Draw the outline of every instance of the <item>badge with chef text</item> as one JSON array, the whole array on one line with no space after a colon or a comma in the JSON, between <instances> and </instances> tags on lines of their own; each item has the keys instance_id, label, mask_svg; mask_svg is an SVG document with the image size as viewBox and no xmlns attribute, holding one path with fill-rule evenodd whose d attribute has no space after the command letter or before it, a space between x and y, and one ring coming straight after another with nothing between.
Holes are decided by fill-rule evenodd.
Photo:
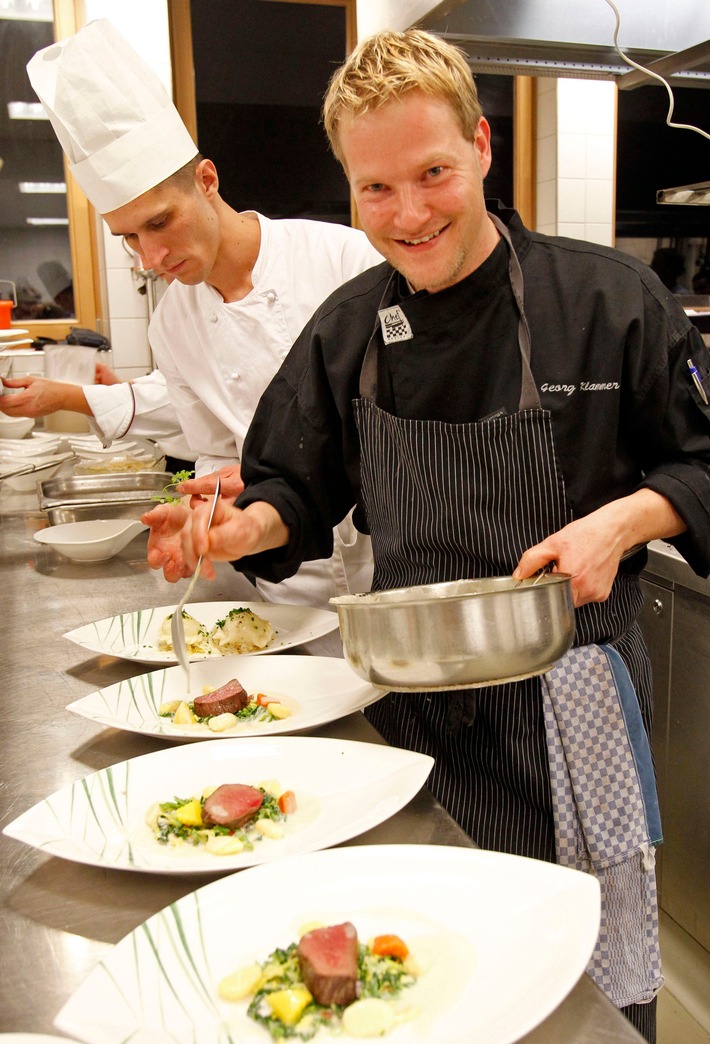
<instances>
[{"instance_id":1,"label":"badge with chef text","mask_svg":"<svg viewBox=\"0 0 710 1044\"><path fill-rule=\"evenodd\" d=\"M413 338L411 327L407 318L400 306L392 306L378 311L384 344L389 344L409 340Z\"/></svg>"}]
</instances>

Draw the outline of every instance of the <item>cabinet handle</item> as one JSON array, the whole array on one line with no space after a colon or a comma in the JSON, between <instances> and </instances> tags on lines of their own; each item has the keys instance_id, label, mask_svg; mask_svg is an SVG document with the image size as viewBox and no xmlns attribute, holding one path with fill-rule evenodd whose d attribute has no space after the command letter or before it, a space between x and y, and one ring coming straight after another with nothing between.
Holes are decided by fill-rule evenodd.
<instances>
[{"instance_id":1,"label":"cabinet handle","mask_svg":"<svg viewBox=\"0 0 710 1044\"><path fill-rule=\"evenodd\" d=\"M664 604L662 600L658 598L653 600L651 607L654 614L658 616L662 616L664 612Z\"/></svg>"}]
</instances>

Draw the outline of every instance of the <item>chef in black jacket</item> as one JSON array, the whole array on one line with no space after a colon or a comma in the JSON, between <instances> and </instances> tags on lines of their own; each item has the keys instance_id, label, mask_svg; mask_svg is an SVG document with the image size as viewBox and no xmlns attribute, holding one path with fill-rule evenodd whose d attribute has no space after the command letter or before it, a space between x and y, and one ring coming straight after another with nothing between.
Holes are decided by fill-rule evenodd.
<instances>
[{"instance_id":1,"label":"chef in black jacket","mask_svg":"<svg viewBox=\"0 0 710 1044\"><path fill-rule=\"evenodd\" d=\"M347 173L364 229L388 261L344 285L318 309L264 395L248 434L242 468L246 488L233 507L221 502L208 537L201 508L181 539L190 564L201 551L273 580L291 575L302 560L329 555L332 528L355 503L360 524L373 535L376 589L490 575L530 576L547 563L572 576L577 616L575 644L611 643L626 664L650 731L651 695L649 663L637 622L642 600L638 578L643 552L620 564L624 551L654 538L670 539L701 576L710 572L710 423L704 383L710 363L703 341L651 269L624 254L590 243L539 235L526 229L516 212L484 198L483 181L491 163L490 128L480 112L472 76L459 52L425 32L383 33L364 42L332 79L323 112L331 144ZM430 789L482 847L554 861L555 842L539 678L494 687L433 696L389 695L368 710L368 717L390 742L435 755ZM631 1004L623 1010L651 1041L654 1035L654 1003Z\"/></svg>"}]
</instances>

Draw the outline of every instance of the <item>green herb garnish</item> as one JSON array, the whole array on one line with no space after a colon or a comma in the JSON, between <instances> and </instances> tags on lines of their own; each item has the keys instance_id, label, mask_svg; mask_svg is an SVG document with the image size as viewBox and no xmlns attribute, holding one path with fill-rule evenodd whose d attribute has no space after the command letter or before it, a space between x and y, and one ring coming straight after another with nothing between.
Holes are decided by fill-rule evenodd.
<instances>
[{"instance_id":1,"label":"green herb garnish","mask_svg":"<svg viewBox=\"0 0 710 1044\"><path fill-rule=\"evenodd\" d=\"M179 502L182 498L182 494L174 495L174 488L180 483L187 480L195 474L195 471L181 470L174 474L172 481L164 486L161 492L151 497L151 500L161 503L168 503Z\"/></svg>"}]
</instances>

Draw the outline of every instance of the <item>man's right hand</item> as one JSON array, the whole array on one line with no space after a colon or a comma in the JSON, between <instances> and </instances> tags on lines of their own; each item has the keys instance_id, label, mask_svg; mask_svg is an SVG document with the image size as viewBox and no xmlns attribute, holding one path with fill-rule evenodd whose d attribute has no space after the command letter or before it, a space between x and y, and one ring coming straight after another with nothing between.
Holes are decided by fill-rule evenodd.
<instances>
[{"instance_id":1,"label":"man's right hand","mask_svg":"<svg viewBox=\"0 0 710 1044\"><path fill-rule=\"evenodd\" d=\"M76 392L82 399L86 407L86 401L80 386L46 379L46 378L28 375L14 378L2 378L3 386L12 389L19 389L8 395L0 395L0 411L11 417L42 417L61 409L80 410L81 402L68 401L70 397L74 399Z\"/></svg>"}]
</instances>

